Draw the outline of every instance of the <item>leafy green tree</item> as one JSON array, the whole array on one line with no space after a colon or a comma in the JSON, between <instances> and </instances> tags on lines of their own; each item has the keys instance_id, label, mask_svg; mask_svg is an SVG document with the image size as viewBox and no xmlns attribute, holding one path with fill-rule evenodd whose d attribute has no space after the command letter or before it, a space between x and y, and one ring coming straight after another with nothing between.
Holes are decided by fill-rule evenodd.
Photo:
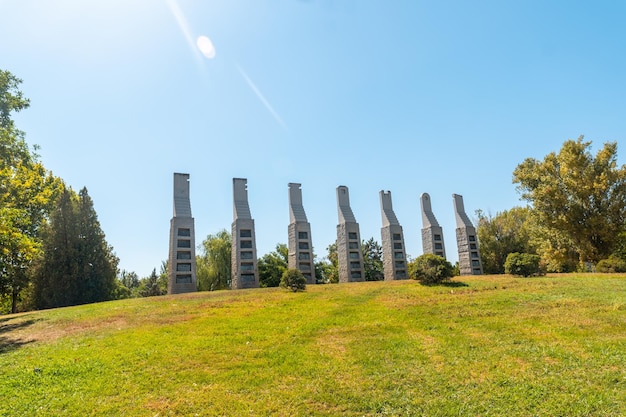
<instances>
[{"instance_id":1,"label":"leafy green tree","mask_svg":"<svg viewBox=\"0 0 626 417\"><path fill-rule=\"evenodd\" d=\"M89 303L108 300L116 296L116 280L118 259L106 241L95 212L92 201L84 187L77 195L70 189L64 189L61 196L58 200L49 225L43 235L43 255L37 266L34 283L34 291L35 303L38 308L47 308Z\"/></svg>"},{"instance_id":2,"label":"leafy green tree","mask_svg":"<svg viewBox=\"0 0 626 417\"><path fill-rule=\"evenodd\" d=\"M135 289L135 288L139 287L140 281L138 275L134 272L130 272L125 270L121 270L119 277L119 281L126 287L131 290Z\"/></svg>"},{"instance_id":3,"label":"leafy green tree","mask_svg":"<svg viewBox=\"0 0 626 417\"><path fill-rule=\"evenodd\" d=\"M363 267L365 279L367 281L377 281L384 280L383 259L382 261L383 251L381 245L372 237L367 241L363 241L361 245L361 249L363 257Z\"/></svg>"},{"instance_id":4,"label":"leafy green tree","mask_svg":"<svg viewBox=\"0 0 626 417\"><path fill-rule=\"evenodd\" d=\"M274 251L269 253L258 259L259 283L261 287L277 287L280 285L280 281L283 274L288 268L288 247L284 244L277 244Z\"/></svg>"},{"instance_id":5,"label":"leafy green tree","mask_svg":"<svg viewBox=\"0 0 626 417\"><path fill-rule=\"evenodd\" d=\"M614 256L612 256L607 259L602 260L597 264L596 268L596 272L603 273L622 273L626 272L626 261Z\"/></svg>"},{"instance_id":6,"label":"leafy green tree","mask_svg":"<svg viewBox=\"0 0 626 417\"><path fill-rule=\"evenodd\" d=\"M328 283L339 283L338 260L337 244L338 243L334 242L327 247L327 255L328 263L324 267L325 277Z\"/></svg>"},{"instance_id":7,"label":"leafy green tree","mask_svg":"<svg viewBox=\"0 0 626 417\"><path fill-rule=\"evenodd\" d=\"M508 274L526 277L542 275L544 274L540 265L540 256L535 254L521 253L510 253L507 257L505 263L505 272Z\"/></svg>"},{"instance_id":8,"label":"leafy green tree","mask_svg":"<svg viewBox=\"0 0 626 417\"><path fill-rule=\"evenodd\" d=\"M144 297L158 296L166 294L159 285L159 277L156 272L154 268L150 275L142 281L139 290L139 296Z\"/></svg>"},{"instance_id":9,"label":"leafy green tree","mask_svg":"<svg viewBox=\"0 0 626 417\"><path fill-rule=\"evenodd\" d=\"M420 281L423 285L432 285L447 281L454 276L454 270L452 265L444 258L440 256L432 254L423 254L412 261L408 263L408 270L410 278Z\"/></svg>"},{"instance_id":10,"label":"leafy green tree","mask_svg":"<svg viewBox=\"0 0 626 417\"><path fill-rule=\"evenodd\" d=\"M169 260L164 260L166 261L162 261L159 272L158 280L158 284L161 294L167 294L168 292L169 274L168 270Z\"/></svg>"},{"instance_id":11,"label":"leafy green tree","mask_svg":"<svg viewBox=\"0 0 626 417\"><path fill-rule=\"evenodd\" d=\"M300 270L294 268L285 270L281 278L280 283L280 287L289 289L294 292L301 291L305 291L307 282Z\"/></svg>"},{"instance_id":12,"label":"leafy green tree","mask_svg":"<svg viewBox=\"0 0 626 417\"><path fill-rule=\"evenodd\" d=\"M223 289L230 288L231 276L231 254L232 250L231 245L231 234L224 229L213 235L208 235L206 239L201 243L200 250L200 254L196 256L196 268L198 290L203 291L213 291Z\"/></svg>"},{"instance_id":13,"label":"leafy green tree","mask_svg":"<svg viewBox=\"0 0 626 417\"><path fill-rule=\"evenodd\" d=\"M24 139L24 134L16 128L10 114L28 108L29 102L19 89L20 80L7 71L0 70L0 298L10 296L11 311L15 312L22 291L27 287L30 280L29 268L41 252L40 229L45 223L53 201L60 189L61 182L42 166L35 153L30 150Z\"/></svg>"},{"instance_id":14,"label":"leafy green tree","mask_svg":"<svg viewBox=\"0 0 626 417\"><path fill-rule=\"evenodd\" d=\"M535 249L532 243L532 235L529 217L531 210L527 207L513 207L515 208L498 213L494 216L486 215L481 211L477 211L478 222L477 233L480 244L481 260L484 272L487 274L504 274L504 264L509 253L519 252L530 253L534 253Z\"/></svg>"},{"instance_id":15,"label":"leafy green tree","mask_svg":"<svg viewBox=\"0 0 626 417\"><path fill-rule=\"evenodd\" d=\"M626 230L626 166L617 166L617 144L613 142L606 143L593 157L589 150L592 142L584 142L582 136L575 140L567 140L558 153L552 152L541 161L529 157L515 168L513 175L513 180L521 194L522 199L529 201L539 226L550 231L556 231L563 240L569 241L577 254L580 267L588 262L595 263L608 257L619 243L619 235Z\"/></svg>"}]
</instances>

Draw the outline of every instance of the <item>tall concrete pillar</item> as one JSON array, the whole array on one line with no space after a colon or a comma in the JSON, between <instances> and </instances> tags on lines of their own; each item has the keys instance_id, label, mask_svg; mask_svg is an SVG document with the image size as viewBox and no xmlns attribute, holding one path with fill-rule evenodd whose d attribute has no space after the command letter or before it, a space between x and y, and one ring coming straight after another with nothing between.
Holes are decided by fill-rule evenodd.
<instances>
[{"instance_id":1,"label":"tall concrete pillar","mask_svg":"<svg viewBox=\"0 0 626 417\"><path fill-rule=\"evenodd\" d=\"M313 249L310 224L307 219L303 206L301 184L297 183L289 183L289 203L290 223L288 227L288 268L300 270L307 281L307 284L316 284L313 259Z\"/></svg>"},{"instance_id":2,"label":"tall concrete pillar","mask_svg":"<svg viewBox=\"0 0 626 417\"><path fill-rule=\"evenodd\" d=\"M407 270L405 244L404 243L403 230L397 219L392 207L391 192L380 190L380 200L382 219L381 237L382 241L383 257L384 277L385 281L403 279L408 277Z\"/></svg>"},{"instance_id":3,"label":"tall concrete pillar","mask_svg":"<svg viewBox=\"0 0 626 417\"><path fill-rule=\"evenodd\" d=\"M234 219L232 225L232 251L231 255L232 281L231 285L232 289L259 288L259 276L258 271L254 220L252 219L248 202L247 183L247 179L239 178L233 178L233 195L234 199L233 212Z\"/></svg>"},{"instance_id":4,"label":"tall concrete pillar","mask_svg":"<svg viewBox=\"0 0 626 417\"><path fill-rule=\"evenodd\" d=\"M339 282L357 282L365 280L363 265L363 259L361 249L361 242L359 226L350 207L348 187L344 186L339 186L336 190L337 194L338 212L339 223L337 227L337 247L339 275Z\"/></svg>"},{"instance_id":5,"label":"tall concrete pillar","mask_svg":"<svg viewBox=\"0 0 626 417\"><path fill-rule=\"evenodd\" d=\"M462 195L452 194L456 219L456 233L459 261L460 275L480 275L483 273L477 236L476 231L465 211Z\"/></svg>"},{"instance_id":6,"label":"tall concrete pillar","mask_svg":"<svg viewBox=\"0 0 626 417\"><path fill-rule=\"evenodd\" d=\"M194 219L191 214L189 184L189 174L174 173L173 184L173 216L170 223L170 234L168 276L168 294L192 292L197 291L196 282L195 230L194 225Z\"/></svg>"},{"instance_id":7,"label":"tall concrete pillar","mask_svg":"<svg viewBox=\"0 0 626 417\"><path fill-rule=\"evenodd\" d=\"M428 193L423 193L420 197L420 201L423 225L422 232L422 238L423 254L434 254L446 258L446 254L442 229L432 211L431 201Z\"/></svg>"}]
</instances>

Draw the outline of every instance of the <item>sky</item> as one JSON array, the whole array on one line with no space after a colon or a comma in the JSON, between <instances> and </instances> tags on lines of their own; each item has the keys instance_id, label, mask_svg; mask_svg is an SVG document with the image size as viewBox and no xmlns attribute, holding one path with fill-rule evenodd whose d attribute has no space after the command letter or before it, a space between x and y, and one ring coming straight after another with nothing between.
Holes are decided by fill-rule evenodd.
<instances>
[{"instance_id":1,"label":"sky","mask_svg":"<svg viewBox=\"0 0 626 417\"><path fill-rule=\"evenodd\" d=\"M394 211L404 231L407 253L413 257L422 255L420 194L429 192L435 216L443 228L448 260L457 261L452 193L463 195L466 213L475 220L475 210L493 214L524 204L512 181L512 170L527 157L542 159L547 153L559 150L564 141L585 135L595 153L606 141L618 142L619 163L624 164L626 121L626 1L437 1L405 0L0 0L0 68L24 80L21 88L32 105L14 117L29 144L37 144L44 165L76 190L87 187L108 242L120 260L120 268L146 277L167 258L174 172L188 173L197 243L232 224L232 178L247 178L250 210L255 221L258 256L272 251L277 243L287 243L288 211L288 182L302 183L303 204L312 229L313 246L320 258L336 237L337 213L336 186L349 186L351 207L360 226L361 238L381 240L380 190L391 190Z\"/></svg>"}]
</instances>

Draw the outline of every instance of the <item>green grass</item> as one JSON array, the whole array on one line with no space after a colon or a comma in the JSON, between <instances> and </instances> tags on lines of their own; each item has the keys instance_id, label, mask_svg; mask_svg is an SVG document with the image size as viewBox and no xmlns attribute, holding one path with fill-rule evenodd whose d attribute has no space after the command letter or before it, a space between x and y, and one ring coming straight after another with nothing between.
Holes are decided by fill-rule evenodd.
<instances>
[{"instance_id":1,"label":"green grass","mask_svg":"<svg viewBox=\"0 0 626 417\"><path fill-rule=\"evenodd\" d=\"M413 281L311 286L303 294L276 289L229 291L127 300L0 317L0 416L192 416L196 415L345 416L626 416L626 275L563 275L542 278L520 279L504 276L460 277L454 285L425 287Z\"/></svg>"}]
</instances>

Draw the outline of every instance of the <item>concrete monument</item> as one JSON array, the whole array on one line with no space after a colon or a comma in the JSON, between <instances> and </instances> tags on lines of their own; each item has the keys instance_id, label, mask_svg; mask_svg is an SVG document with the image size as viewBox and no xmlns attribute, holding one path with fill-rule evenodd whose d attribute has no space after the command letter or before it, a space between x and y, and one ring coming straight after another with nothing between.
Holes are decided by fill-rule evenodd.
<instances>
[{"instance_id":1,"label":"concrete monument","mask_svg":"<svg viewBox=\"0 0 626 417\"><path fill-rule=\"evenodd\" d=\"M310 224L307 219L303 206L301 184L297 183L289 183L289 205L290 223L288 227L288 267L291 269L296 269L300 270L306 279L308 284L316 284L316 279L314 271L313 256L313 250Z\"/></svg>"},{"instance_id":2,"label":"concrete monument","mask_svg":"<svg viewBox=\"0 0 626 417\"><path fill-rule=\"evenodd\" d=\"M168 269L168 294L173 294L191 292L196 292L196 271L195 238L194 219L191 214L189 184L189 174L174 173L173 200L173 215L170 224L169 264Z\"/></svg>"},{"instance_id":3,"label":"concrete monument","mask_svg":"<svg viewBox=\"0 0 626 417\"><path fill-rule=\"evenodd\" d=\"M247 185L247 179L239 178L233 178L233 194L234 198L233 213L234 219L232 225L232 251L231 255L232 281L231 285L232 289L259 288L259 277L258 270L254 221L251 216L248 202Z\"/></svg>"},{"instance_id":4,"label":"concrete monument","mask_svg":"<svg viewBox=\"0 0 626 417\"><path fill-rule=\"evenodd\" d=\"M405 279L408 277L407 270L405 245L403 235L403 230L397 219L392 207L391 192L380 190L380 200L382 219L382 226L381 231L383 255L384 279L387 281L392 280Z\"/></svg>"},{"instance_id":5,"label":"concrete monument","mask_svg":"<svg viewBox=\"0 0 626 417\"><path fill-rule=\"evenodd\" d=\"M432 210L430 197L428 193L423 193L420 197L420 201L423 225L422 232L422 236L423 254L434 254L446 258L445 248L442 228L437 221Z\"/></svg>"},{"instance_id":6,"label":"concrete monument","mask_svg":"<svg viewBox=\"0 0 626 417\"><path fill-rule=\"evenodd\" d=\"M361 249L361 242L359 226L350 207L348 187L344 186L339 186L336 190L337 194L338 212L339 223L337 227L337 247L339 275L339 282L353 282L364 281L363 259Z\"/></svg>"},{"instance_id":7,"label":"concrete monument","mask_svg":"<svg viewBox=\"0 0 626 417\"><path fill-rule=\"evenodd\" d=\"M457 226L456 233L459 261L460 275L480 275L483 273L477 236L475 229L465 212L462 195L453 194L453 200Z\"/></svg>"}]
</instances>

